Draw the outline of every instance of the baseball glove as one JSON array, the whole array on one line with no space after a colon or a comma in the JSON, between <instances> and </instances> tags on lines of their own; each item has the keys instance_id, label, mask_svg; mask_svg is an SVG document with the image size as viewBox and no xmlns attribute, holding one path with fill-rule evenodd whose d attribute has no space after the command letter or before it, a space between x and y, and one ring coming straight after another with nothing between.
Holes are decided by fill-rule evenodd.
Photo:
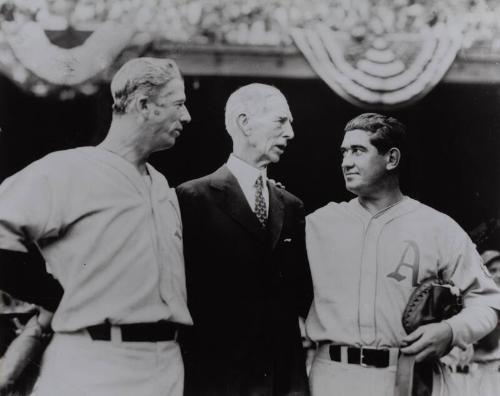
<instances>
[{"instance_id":1,"label":"baseball glove","mask_svg":"<svg viewBox=\"0 0 500 396\"><path fill-rule=\"evenodd\" d=\"M407 305L403 313L402 320L403 327L408 334L424 324L435 323L453 316L460 312L463 306L460 290L450 281L446 281L436 278L430 278L421 282L419 286L412 292Z\"/></svg>"}]
</instances>

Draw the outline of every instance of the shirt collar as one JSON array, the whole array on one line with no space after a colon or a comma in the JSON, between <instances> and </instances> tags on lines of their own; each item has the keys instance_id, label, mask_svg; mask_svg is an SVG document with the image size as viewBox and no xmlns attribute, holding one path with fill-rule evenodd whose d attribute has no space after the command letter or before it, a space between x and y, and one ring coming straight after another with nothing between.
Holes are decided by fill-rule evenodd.
<instances>
[{"instance_id":1,"label":"shirt collar","mask_svg":"<svg viewBox=\"0 0 500 396\"><path fill-rule=\"evenodd\" d=\"M256 168L244 161L240 159L233 154L231 154L227 162L227 166L240 183L253 186L259 175L262 175L264 184L265 185L267 177L267 170L265 169L261 170Z\"/></svg>"}]
</instances>

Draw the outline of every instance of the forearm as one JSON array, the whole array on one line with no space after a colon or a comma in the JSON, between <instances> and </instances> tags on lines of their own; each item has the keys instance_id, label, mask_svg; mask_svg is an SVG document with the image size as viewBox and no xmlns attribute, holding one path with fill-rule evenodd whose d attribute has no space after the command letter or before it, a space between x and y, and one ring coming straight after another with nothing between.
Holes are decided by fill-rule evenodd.
<instances>
[{"instance_id":1,"label":"forearm","mask_svg":"<svg viewBox=\"0 0 500 396\"><path fill-rule=\"evenodd\" d=\"M446 320L446 321L451 327L453 334L452 344L465 350L466 345L473 343L490 333L495 327L498 321L497 311L490 307L486 306L472 306L466 307L458 314Z\"/></svg>"},{"instance_id":2,"label":"forearm","mask_svg":"<svg viewBox=\"0 0 500 396\"><path fill-rule=\"evenodd\" d=\"M52 312L56 309L62 297L63 290L60 284L51 275L47 273L43 262L37 262L27 253L8 250L0 249L0 289L6 292L15 298L41 306Z\"/></svg>"}]
</instances>

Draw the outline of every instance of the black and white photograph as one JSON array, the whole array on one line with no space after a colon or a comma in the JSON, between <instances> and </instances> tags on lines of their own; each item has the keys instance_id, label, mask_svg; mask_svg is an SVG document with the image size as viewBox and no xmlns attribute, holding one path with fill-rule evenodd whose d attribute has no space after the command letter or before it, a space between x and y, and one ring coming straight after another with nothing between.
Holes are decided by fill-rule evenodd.
<instances>
[{"instance_id":1,"label":"black and white photograph","mask_svg":"<svg viewBox=\"0 0 500 396\"><path fill-rule=\"evenodd\" d=\"M499 396L500 387L500 0L0 0L0 396Z\"/></svg>"}]
</instances>

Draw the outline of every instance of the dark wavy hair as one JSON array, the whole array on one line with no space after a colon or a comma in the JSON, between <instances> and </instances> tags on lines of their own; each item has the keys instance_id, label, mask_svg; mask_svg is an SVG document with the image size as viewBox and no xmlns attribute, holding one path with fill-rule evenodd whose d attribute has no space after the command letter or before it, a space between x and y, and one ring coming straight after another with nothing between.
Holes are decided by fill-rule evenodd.
<instances>
[{"instance_id":1,"label":"dark wavy hair","mask_svg":"<svg viewBox=\"0 0 500 396\"><path fill-rule=\"evenodd\" d=\"M353 130L361 130L367 132L370 136L370 141L377 149L380 154L385 154L392 148L397 148L401 153L400 163L398 167L401 168L403 162L406 158L407 152L407 134L405 125L395 118L375 113L364 113L349 121L344 128L344 134Z\"/></svg>"}]
</instances>

